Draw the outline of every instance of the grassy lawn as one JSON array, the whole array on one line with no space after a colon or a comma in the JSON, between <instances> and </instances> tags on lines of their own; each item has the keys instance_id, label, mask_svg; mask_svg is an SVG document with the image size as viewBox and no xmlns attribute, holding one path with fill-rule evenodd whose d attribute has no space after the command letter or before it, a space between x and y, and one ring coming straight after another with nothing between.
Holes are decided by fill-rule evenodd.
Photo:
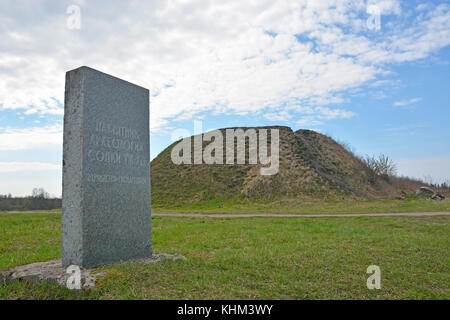
<instances>
[{"instance_id":1,"label":"grassy lawn","mask_svg":"<svg viewBox=\"0 0 450 320\"><path fill-rule=\"evenodd\" d=\"M133 263L101 267L108 275L98 283L98 288L89 292L74 292L49 284L33 284L18 282L8 285L0 284L0 299L54 298L77 299L327 299L450 299L450 293L450 216L438 216L434 217L362 217L340 218L239 218L227 219L207 218L153 217L154 251L181 254L187 257L187 261L166 261L152 265ZM0 270L23 264L60 258L60 213L37 213L33 214L0 214ZM368 290L366 286L366 268L373 264L380 266L382 275L381 290Z\"/></svg>"},{"instance_id":2,"label":"grassy lawn","mask_svg":"<svg viewBox=\"0 0 450 320\"><path fill-rule=\"evenodd\" d=\"M152 207L155 212L183 212L206 213L279 213L302 214L366 213L372 213L425 212L450 211L450 200L437 201L428 199L388 200L354 200L348 199L340 201L338 200L331 200L325 201L301 199L285 199L277 201L260 202L238 201L240 200L220 201L216 199L208 202L201 202L190 205L176 206L154 206Z\"/></svg>"}]
</instances>

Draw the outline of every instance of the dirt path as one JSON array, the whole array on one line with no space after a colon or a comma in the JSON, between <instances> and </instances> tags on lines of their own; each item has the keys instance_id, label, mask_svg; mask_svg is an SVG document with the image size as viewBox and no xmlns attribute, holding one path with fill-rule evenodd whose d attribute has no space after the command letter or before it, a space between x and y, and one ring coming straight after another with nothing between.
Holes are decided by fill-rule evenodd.
<instances>
[{"instance_id":1,"label":"dirt path","mask_svg":"<svg viewBox=\"0 0 450 320\"><path fill-rule=\"evenodd\" d=\"M231 218L254 217L362 217L367 216L371 217L386 216L415 216L419 217L424 216L445 216L450 215L450 212L420 212L398 213L367 213L345 214L273 214L269 213L251 214L218 214L186 213L164 213L152 212L152 216L162 216L185 217L202 217L225 218Z\"/></svg>"}]
</instances>

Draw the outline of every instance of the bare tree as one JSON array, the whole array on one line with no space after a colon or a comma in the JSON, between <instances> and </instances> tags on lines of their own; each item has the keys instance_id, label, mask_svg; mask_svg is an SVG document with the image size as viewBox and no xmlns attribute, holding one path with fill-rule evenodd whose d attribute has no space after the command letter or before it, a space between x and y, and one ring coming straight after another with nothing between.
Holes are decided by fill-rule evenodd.
<instances>
[{"instance_id":1,"label":"bare tree","mask_svg":"<svg viewBox=\"0 0 450 320\"><path fill-rule=\"evenodd\" d=\"M369 179L370 183L375 183L378 174L378 170L375 157L373 156L366 155L366 157L362 159L366 165L369 170Z\"/></svg>"},{"instance_id":2,"label":"bare tree","mask_svg":"<svg viewBox=\"0 0 450 320\"><path fill-rule=\"evenodd\" d=\"M424 175L423 178L424 183L429 184L427 185L433 186L433 181L434 183L433 177L430 175Z\"/></svg>"},{"instance_id":3,"label":"bare tree","mask_svg":"<svg viewBox=\"0 0 450 320\"><path fill-rule=\"evenodd\" d=\"M39 188L33 188L32 193L32 197L35 198L42 199L46 199L50 198L49 193L44 190L45 189L41 187Z\"/></svg>"},{"instance_id":4,"label":"bare tree","mask_svg":"<svg viewBox=\"0 0 450 320\"><path fill-rule=\"evenodd\" d=\"M386 179L390 177L395 176L397 172L397 167L393 160L386 155L380 154L378 157L365 155L367 156L363 160L366 165L370 171L370 176L369 178L372 183L376 182L377 177L382 177Z\"/></svg>"},{"instance_id":5,"label":"bare tree","mask_svg":"<svg viewBox=\"0 0 450 320\"><path fill-rule=\"evenodd\" d=\"M377 162L379 169L379 173L380 175L388 177L395 176L397 172L397 167L393 160L388 157L387 155L381 154L380 154L378 158Z\"/></svg>"}]
</instances>

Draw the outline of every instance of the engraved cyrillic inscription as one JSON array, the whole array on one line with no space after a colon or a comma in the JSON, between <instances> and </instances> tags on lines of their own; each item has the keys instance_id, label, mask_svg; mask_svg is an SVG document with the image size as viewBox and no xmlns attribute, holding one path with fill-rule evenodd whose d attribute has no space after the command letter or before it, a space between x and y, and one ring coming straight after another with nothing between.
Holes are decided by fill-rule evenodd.
<instances>
[{"instance_id":1,"label":"engraved cyrillic inscription","mask_svg":"<svg viewBox=\"0 0 450 320\"><path fill-rule=\"evenodd\" d=\"M148 166L147 161L140 155L144 149L144 145L140 142L138 132L134 129L110 124L103 121L98 121L95 127L95 133L87 136L89 148L87 152L87 160L91 162L101 162L106 164L119 165L123 165L131 167L143 167Z\"/></svg>"},{"instance_id":2,"label":"engraved cyrillic inscription","mask_svg":"<svg viewBox=\"0 0 450 320\"><path fill-rule=\"evenodd\" d=\"M99 174L87 174L87 179L89 182L102 183L118 183L139 184L146 184L147 180L143 177L123 176L110 175L104 174L105 175Z\"/></svg>"}]
</instances>

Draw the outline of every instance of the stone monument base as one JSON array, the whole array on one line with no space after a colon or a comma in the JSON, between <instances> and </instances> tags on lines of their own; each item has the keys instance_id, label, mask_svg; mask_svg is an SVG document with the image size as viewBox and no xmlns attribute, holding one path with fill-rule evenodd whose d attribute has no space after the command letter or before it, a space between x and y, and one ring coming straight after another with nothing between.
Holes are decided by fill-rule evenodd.
<instances>
[{"instance_id":1,"label":"stone monument base","mask_svg":"<svg viewBox=\"0 0 450 320\"><path fill-rule=\"evenodd\" d=\"M6 270L0 272L0 282L10 283L16 280L20 281L53 282L65 287L70 274L66 273L66 269L62 268L62 263L61 259L40 262L16 267ZM95 283L96 279L105 277L108 273L95 269L81 269L81 289L87 290L95 288ZM136 262L146 264L159 262L166 259L170 259L175 260L179 259L186 260L185 256L179 255L175 255L163 253L155 253L149 258L123 262L124 263Z\"/></svg>"}]
</instances>

